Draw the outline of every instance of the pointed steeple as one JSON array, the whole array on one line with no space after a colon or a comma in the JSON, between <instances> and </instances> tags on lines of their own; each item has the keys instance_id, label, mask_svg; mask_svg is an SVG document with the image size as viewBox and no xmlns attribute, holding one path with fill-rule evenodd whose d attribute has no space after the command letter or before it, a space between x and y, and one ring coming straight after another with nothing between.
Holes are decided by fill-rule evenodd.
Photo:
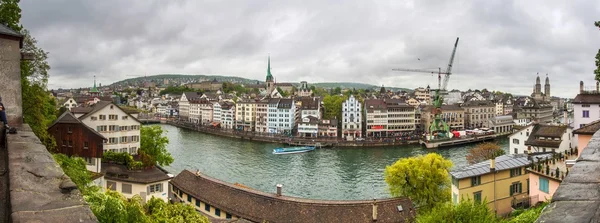
<instances>
[{"instance_id":1,"label":"pointed steeple","mask_svg":"<svg viewBox=\"0 0 600 223\"><path fill-rule=\"evenodd\" d=\"M270 70L270 55L268 58L268 64L267 73L266 80L267 82L272 81L273 81L273 77Z\"/></svg>"},{"instance_id":2,"label":"pointed steeple","mask_svg":"<svg viewBox=\"0 0 600 223\"><path fill-rule=\"evenodd\" d=\"M99 92L96 86L96 77L94 74L94 84L92 88L91 88L89 92L92 93L97 93Z\"/></svg>"}]
</instances>

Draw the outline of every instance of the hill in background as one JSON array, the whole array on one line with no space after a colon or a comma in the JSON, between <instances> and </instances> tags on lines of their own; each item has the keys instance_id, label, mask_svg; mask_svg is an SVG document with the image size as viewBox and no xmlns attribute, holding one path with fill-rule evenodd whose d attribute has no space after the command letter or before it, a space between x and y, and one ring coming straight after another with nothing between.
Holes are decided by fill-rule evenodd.
<instances>
[{"instance_id":1,"label":"hill in background","mask_svg":"<svg viewBox=\"0 0 600 223\"><path fill-rule=\"evenodd\" d=\"M265 83L262 81L232 76L210 75L195 75L173 74L160 74L158 75L154 75L141 77L131 78L115 82L108 86L119 86L140 85L146 82L152 82L158 85L180 85L185 83L189 83L213 80L216 80L220 82L227 82L243 84L248 84ZM338 87L352 89L378 89L382 86L378 86L370 84L347 82L324 82L320 83L307 83L311 86L322 88L330 89ZM384 87L389 90L398 91L404 90L412 93L412 89L393 87L388 87ZM300 83L289 82L299 88Z\"/></svg>"}]
</instances>

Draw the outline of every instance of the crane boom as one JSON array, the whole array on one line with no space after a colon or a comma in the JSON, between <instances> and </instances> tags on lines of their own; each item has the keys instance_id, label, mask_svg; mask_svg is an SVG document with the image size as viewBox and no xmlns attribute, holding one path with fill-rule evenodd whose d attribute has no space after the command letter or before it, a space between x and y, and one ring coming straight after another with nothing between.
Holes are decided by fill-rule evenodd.
<instances>
[{"instance_id":1,"label":"crane boom","mask_svg":"<svg viewBox=\"0 0 600 223\"><path fill-rule=\"evenodd\" d=\"M445 72L433 71L429 70L419 69L409 69L397 68L395 69L391 69L394 71L398 71L415 72L425 73L438 74L448 74Z\"/></svg>"},{"instance_id":2,"label":"crane boom","mask_svg":"<svg viewBox=\"0 0 600 223\"><path fill-rule=\"evenodd\" d=\"M441 90L444 91L446 91L447 86L452 69L456 51L459 39L459 37L457 37L452 54L451 55L450 59L445 75Z\"/></svg>"}]
</instances>

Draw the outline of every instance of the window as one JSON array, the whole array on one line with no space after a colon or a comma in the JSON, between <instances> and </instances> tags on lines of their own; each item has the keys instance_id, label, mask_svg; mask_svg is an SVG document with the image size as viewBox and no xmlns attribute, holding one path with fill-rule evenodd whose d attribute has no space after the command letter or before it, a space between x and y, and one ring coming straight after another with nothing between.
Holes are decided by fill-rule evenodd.
<instances>
[{"instance_id":1,"label":"window","mask_svg":"<svg viewBox=\"0 0 600 223\"><path fill-rule=\"evenodd\" d=\"M70 126L67 127L67 132L70 133L72 133L72 127Z\"/></svg>"},{"instance_id":2,"label":"window","mask_svg":"<svg viewBox=\"0 0 600 223\"><path fill-rule=\"evenodd\" d=\"M119 127L120 131L127 131L129 126L121 126Z\"/></svg>"},{"instance_id":3,"label":"window","mask_svg":"<svg viewBox=\"0 0 600 223\"><path fill-rule=\"evenodd\" d=\"M518 145L519 143L519 139L513 139L512 141L513 143Z\"/></svg>"},{"instance_id":4,"label":"window","mask_svg":"<svg viewBox=\"0 0 600 223\"><path fill-rule=\"evenodd\" d=\"M118 115L109 115L109 120L118 120Z\"/></svg>"},{"instance_id":5,"label":"window","mask_svg":"<svg viewBox=\"0 0 600 223\"><path fill-rule=\"evenodd\" d=\"M69 140L68 142L68 146L71 147L72 147L73 143L72 140Z\"/></svg>"},{"instance_id":6,"label":"window","mask_svg":"<svg viewBox=\"0 0 600 223\"><path fill-rule=\"evenodd\" d=\"M120 129L118 125L110 125L109 127L109 131L112 131L110 132L115 131L119 131Z\"/></svg>"},{"instance_id":7,"label":"window","mask_svg":"<svg viewBox=\"0 0 600 223\"><path fill-rule=\"evenodd\" d=\"M212 207L208 204L205 204L205 211L206 211L210 212L211 208Z\"/></svg>"},{"instance_id":8,"label":"window","mask_svg":"<svg viewBox=\"0 0 600 223\"><path fill-rule=\"evenodd\" d=\"M89 147L89 143L88 142L84 142L83 150L84 149L88 149Z\"/></svg>"},{"instance_id":9,"label":"window","mask_svg":"<svg viewBox=\"0 0 600 223\"><path fill-rule=\"evenodd\" d=\"M137 147L133 147L129 148L129 153L132 154L137 154Z\"/></svg>"},{"instance_id":10,"label":"window","mask_svg":"<svg viewBox=\"0 0 600 223\"><path fill-rule=\"evenodd\" d=\"M539 190L545 192L545 193L549 193L549 180L545 178L541 177L539 177Z\"/></svg>"},{"instance_id":11,"label":"window","mask_svg":"<svg viewBox=\"0 0 600 223\"><path fill-rule=\"evenodd\" d=\"M232 215L228 213L226 213L226 219L231 219L232 217Z\"/></svg>"},{"instance_id":12,"label":"window","mask_svg":"<svg viewBox=\"0 0 600 223\"><path fill-rule=\"evenodd\" d=\"M118 143L118 138L116 137L112 137L110 138L109 139L109 144L114 144Z\"/></svg>"},{"instance_id":13,"label":"window","mask_svg":"<svg viewBox=\"0 0 600 223\"><path fill-rule=\"evenodd\" d=\"M195 203L197 207L200 207L200 201L196 199Z\"/></svg>"},{"instance_id":14,"label":"window","mask_svg":"<svg viewBox=\"0 0 600 223\"><path fill-rule=\"evenodd\" d=\"M192 202L192 198L191 195L188 194L187 196L187 200L188 202Z\"/></svg>"},{"instance_id":15,"label":"window","mask_svg":"<svg viewBox=\"0 0 600 223\"><path fill-rule=\"evenodd\" d=\"M94 121L96 121L98 118L95 116L91 116L91 120Z\"/></svg>"},{"instance_id":16,"label":"window","mask_svg":"<svg viewBox=\"0 0 600 223\"><path fill-rule=\"evenodd\" d=\"M62 146L66 146L67 142L68 141L64 140L62 142Z\"/></svg>"},{"instance_id":17,"label":"window","mask_svg":"<svg viewBox=\"0 0 600 223\"><path fill-rule=\"evenodd\" d=\"M510 196L514 195L515 194L522 193L522 183L518 182L513 183L509 188L510 190Z\"/></svg>"},{"instance_id":18,"label":"window","mask_svg":"<svg viewBox=\"0 0 600 223\"><path fill-rule=\"evenodd\" d=\"M474 176L476 177L471 177L471 184L472 186L476 186L481 184L481 176Z\"/></svg>"},{"instance_id":19,"label":"window","mask_svg":"<svg viewBox=\"0 0 600 223\"><path fill-rule=\"evenodd\" d=\"M220 214L220 209L219 208L215 208L215 215L220 217L221 213Z\"/></svg>"},{"instance_id":20,"label":"window","mask_svg":"<svg viewBox=\"0 0 600 223\"><path fill-rule=\"evenodd\" d=\"M122 186L122 193L127 194L131 194L132 192L132 186L131 184L127 184L123 183Z\"/></svg>"},{"instance_id":21,"label":"window","mask_svg":"<svg viewBox=\"0 0 600 223\"><path fill-rule=\"evenodd\" d=\"M477 191L479 192L474 192L473 194L473 198L474 202L481 203L482 197L481 199L482 193L481 191Z\"/></svg>"},{"instance_id":22,"label":"window","mask_svg":"<svg viewBox=\"0 0 600 223\"><path fill-rule=\"evenodd\" d=\"M120 137L120 142L123 143L127 143L127 138L129 137L125 136L121 136L123 137Z\"/></svg>"},{"instance_id":23,"label":"window","mask_svg":"<svg viewBox=\"0 0 600 223\"><path fill-rule=\"evenodd\" d=\"M582 107L590 107L590 105L589 104L586 104L582 105Z\"/></svg>"},{"instance_id":24,"label":"window","mask_svg":"<svg viewBox=\"0 0 600 223\"><path fill-rule=\"evenodd\" d=\"M589 110L583 110L582 112L583 114L582 113L583 118L589 118Z\"/></svg>"},{"instance_id":25,"label":"window","mask_svg":"<svg viewBox=\"0 0 600 223\"><path fill-rule=\"evenodd\" d=\"M518 154L518 148L514 148L514 154Z\"/></svg>"},{"instance_id":26,"label":"window","mask_svg":"<svg viewBox=\"0 0 600 223\"><path fill-rule=\"evenodd\" d=\"M102 120L106 120L106 115L99 115L99 119Z\"/></svg>"},{"instance_id":27,"label":"window","mask_svg":"<svg viewBox=\"0 0 600 223\"><path fill-rule=\"evenodd\" d=\"M105 125L101 125L103 126L97 126L97 131L100 132L106 132L107 130L107 126Z\"/></svg>"},{"instance_id":28,"label":"window","mask_svg":"<svg viewBox=\"0 0 600 223\"><path fill-rule=\"evenodd\" d=\"M522 175L522 172L520 166L519 168L515 168L510 170L510 175L511 177L518 176Z\"/></svg>"},{"instance_id":29,"label":"window","mask_svg":"<svg viewBox=\"0 0 600 223\"><path fill-rule=\"evenodd\" d=\"M122 120L128 120L128 116L122 116Z\"/></svg>"},{"instance_id":30,"label":"window","mask_svg":"<svg viewBox=\"0 0 600 223\"><path fill-rule=\"evenodd\" d=\"M86 161L87 165L94 166L95 164L94 160L92 159L94 158L88 157L81 157Z\"/></svg>"},{"instance_id":31,"label":"window","mask_svg":"<svg viewBox=\"0 0 600 223\"><path fill-rule=\"evenodd\" d=\"M158 183L160 184L156 184L148 186L148 193L153 193L162 192L162 184Z\"/></svg>"},{"instance_id":32,"label":"window","mask_svg":"<svg viewBox=\"0 0 600 223\"><path fill-rule=\"evenodd\" d=\"M106 185L108 190L116 190L116 182L112 181L106 181Z\"/></svg>"}]
</instances>

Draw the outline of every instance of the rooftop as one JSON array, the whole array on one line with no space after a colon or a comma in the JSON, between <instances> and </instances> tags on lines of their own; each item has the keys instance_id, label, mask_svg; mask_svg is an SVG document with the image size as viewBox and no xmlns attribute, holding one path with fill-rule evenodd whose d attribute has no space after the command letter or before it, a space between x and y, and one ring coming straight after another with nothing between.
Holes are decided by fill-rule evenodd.
<instances>
[{"instance_id":1,"label":"rooftop","mask_svg":"<svg viewBox=\"0 0 600 223\"><path fill-rule=\"evenodd\" d=\"M277 195L272 193L267 193L244 187L238 186L212 178L200 173L194 174L186 169L171 180L171 184L184 192L219 209L254 222L373 222L373 203L377 203L377 222L383 223L388 222L401 222L410 221L414 216L414 211L410 200L406 198L398 198L375 200L336 201L324 200L316 200Z\"/></svg>"},{"instance_id":2,"label":"rooftop","mask_svg":"<svg viewBox=\"0 0 600 223\"><path fill-rule=\"evenodd\" d=\"M574 134L587 135L592 135L599 130L600 130L600 120L596 120L596 121L589 123L582 127L573 131Z\"/></svg>"},{"instance_id":3,"label":"rooftop","mask_svg":"<svg viewBox=\"0 0 600 223\"><path fill-rule=\"evenodd\" d=\"M128 182L142 184L147 184L167 180L172 178L167 172L155 166L150 167L149 169L138 171L129 170L126 165L106 162L103 162L101 166L101 173L105 175L105 179L109 180L111 179Z\"/></svg>"},{"instance_id":4,"label":"rooftop","mask_svg":"<svg viewBox=\"0 0 600 223\"><path fill-rule=\"evenodd\" d=\"M525 154L518 154L514 155L503 155L495 158L495 167L497 171L504 170L512 169L513 168L526 166L530 164L531 162ZM468 166L458 170L451 171L450 173L454 178L459 179L482 175L486 174L491 173L490 166L490 159L482 162Z\"/></svg>"},{"instance_id":5,"label":"rooftop","mask_svg":"<svg viewBox=\"0 0 600 223\"><path fill-rule=\"evenodd\" d=\"M574 104L600 104L600 94L589 94L585 93L587 94L578 94L572 102Z\"/></svg>"}]
</instances>

